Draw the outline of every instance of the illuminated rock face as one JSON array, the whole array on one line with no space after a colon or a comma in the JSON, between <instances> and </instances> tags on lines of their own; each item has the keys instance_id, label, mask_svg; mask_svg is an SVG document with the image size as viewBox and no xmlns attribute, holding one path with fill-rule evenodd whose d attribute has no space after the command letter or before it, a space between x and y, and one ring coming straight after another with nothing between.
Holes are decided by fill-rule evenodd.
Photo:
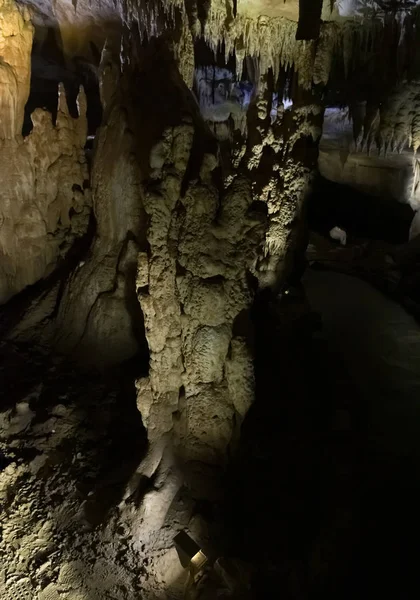
<instances>
[{"instance_id":1,"label":"illuminated rock face","mask_svg":"<svg viewBox=\"0 0 420 600\"><path fill-rule=\"evenodd\" d=\"M31 54L33 30L27 10L20 12L14 2L5 0L0 5L0 164L2 185L0 199L0 304L26 287L45 277L55 268L60 257L64 256L76 238L85 233L90 212L90 195L85 185L88 179L84 148L87 133L86 104L83 92L79 96L79 119L70 118L63 89L57 99L58 106L57 123L53 126L51 114L38 109L32 116L34 127L30 136L24 139L21 135L25 106L29 93L31 73Z\"/></svg>"},{"instance_id":2,"label":"illuminated rock face","mask_svg":"<svg viewBox=\"0 0 420 600\"><path fill-rule=\"evenodd\" d=\"M104 49L101 67L101 98L104 109L103 123L96 136L95 149L90 171L88 194L92 199L91 215L90 248L87 256L83 255L69 272L28 308L18 327L12 332L11 337L16 340L37 340L45 345L50 345L86 364L93 363L101 367L121 363L140 351L147 354L141 309L137 300L135 286L138 251L144 249L146 216L144 212L140 183L141 176L134 156L136 145L127 121L127 115L118 90L118 72L113 61L113 52ZM76 156L70 156L69 163L77 165ZM67 180L61 179L61 188ZM86 130L82 137L86 141Z\"/></svg>"},{"instance_id":3,"label":"illuminated rock face","mask_svg":"<svg viewBox=\"0 0 420 600\"><path fill-rule=\"evenodd\" d=\"M29 95L31 70L31 64L30 60L33 34L33 28L29 18L29 14L26 10L21 13L13 0L0 0L0 115L0 140L12 139L21 133L23 122L25 105Z\"/></svg>"},{"instance_id":4,"label":"illuminated rock face","mask_svg":"<svg viewBox=\"0 0 420 600\"><path fill-rule=\"evenodd\" d=\"M81 114L78 120L69 116L63 89L61 90L56 126L52 124L51 114L39 109L32 114L34 126L32 133L24 140L20 134L13 139L0 141L0 152L2 168L2 186L0 204L2 223L0 230L0 253L1 257L0 272L0 302L4 302L25 288L50 274L55 268L59 259L65 256L75 240L86 232L89 218L91 201L89 189L84 189L88 176L84 147L86 138L85 100L82 92L79 98Z\"/></svg>"}]
</instances>

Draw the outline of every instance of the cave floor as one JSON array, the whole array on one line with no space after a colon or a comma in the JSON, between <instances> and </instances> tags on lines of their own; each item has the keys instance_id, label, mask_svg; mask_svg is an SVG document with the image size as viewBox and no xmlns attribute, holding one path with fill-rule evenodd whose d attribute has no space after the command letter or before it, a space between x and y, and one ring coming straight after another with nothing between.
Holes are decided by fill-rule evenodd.
<instances>
[{"instance_id":1,"label":"cave floor","mask_svg":"<svg viewBox=\"0 0 420 600\"><path fill-rule=\"evenodd\" d=\"M68 362L31 349L2 344L0 348L0 372L2 383L0 397L0 596L3 600L69 600L130 599L139 598L144 582L147 559L133 542L133 514L128 506L126 511L116 509L127 481L140 462L146 448L146 437L136 405L132 381L123 370L105 376L95 371L83 371Z\"/></svg>"}]
</instances>

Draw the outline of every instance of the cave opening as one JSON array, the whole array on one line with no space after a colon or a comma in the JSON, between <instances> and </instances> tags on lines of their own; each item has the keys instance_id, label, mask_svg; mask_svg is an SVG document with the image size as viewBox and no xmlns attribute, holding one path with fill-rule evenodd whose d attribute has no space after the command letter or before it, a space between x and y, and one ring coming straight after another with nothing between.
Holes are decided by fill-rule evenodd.
<instances>
[{"instance_id":1,"label":"cave opening","mask_svg":"<svg viewBox=\"0 0 420 600\"><path fill-rule=\"evenodd\" d=\"M0 0L0 419L0 598L49 600L238 598L242 600L407 597L416 589L419 482L420 292L419 148L420 144L419 28L420 1L401 3L367 0L269 2L265 0L152 0ZM189 547L187 558L179 551L180 538Z\"/></svg>"}]
</instances>

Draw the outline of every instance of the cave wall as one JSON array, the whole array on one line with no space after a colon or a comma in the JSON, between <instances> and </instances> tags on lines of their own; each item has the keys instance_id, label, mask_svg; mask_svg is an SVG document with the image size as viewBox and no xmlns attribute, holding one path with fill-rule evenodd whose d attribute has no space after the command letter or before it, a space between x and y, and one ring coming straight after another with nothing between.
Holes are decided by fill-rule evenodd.
<instances>
[{"instance_id":1,"label":"cave wall","mask_svg":"<svg viewBox=\"0 0 420 600\"><path fill-rule=\"evenodd\" d=\"M145 348L143 317L137 301L135 286L138 252L144 248L146 220L140 183L141 175L135 156L137 143L129 126L124 100L118 92L118 72L112 51L105 47L101 65L101 98L105 111L103 124L97 132L91 178L94 214L96 225L95 237L88 256L67 282L54 327L57 346L62 351L80 354L86 361L107 364L122 362ZM74 296L78 298L77 305L73 300Z\"/></svg>"},{"instance_id":2,"label":"cave wall","mask_svg":"<svg viewBox=\"0 0 420 600\"><path fill-rule=\"evenodd\" d=\"M97 130L89 178L92 201L91 225L88 246L74 265L45 292L40 293L29 302L19 322L8 336L15 341L36 341L73 357L84 364L95 364L101 367L121 363L140 352L142 361L147 361L147 346L144 334L143 316L137 299L135 285L138 252L145 247L146 214L143 207L142 191L140 186L141 171L135 157L135 150L138 145L128 124L126 103L119 89L119 63L118 50L108 43L104 48L100 68L100 92L104 113L102 126Z\"/></svg>"},{"instance_id":3,"label":"cave wall","mask_svg":"<svg viewBox=\"0 0 420 600\"><path fill-rule=\"evenodd\" d=\"M319 170L324 177L334 182L349 185L360 191L374 195L393 199L410 204L416 211L420 202L420 198L415 169L416 160L412 150L407 146L400 151L390 149L386 152L379 152L375 144L369 148L355 140L355 131L354 120L349 113L348 109L331 108L326 110L319 150Z\"/></svg>"},{"instance_id":4,"label":"cave wall","mask_svg":"<svg viewBox=\"0 0 420 600\"><path fill-rule=\"evenodd\" d=\"M0 64L0 78L2 82L0 99L0 164L2 184L0 203L0 303L4 303L17 293L51 273L76 239L86 232L91 202L90 193L85 184L88 180L88 172L84 149L87 134L86 101L82 90L78 98L79 119L70 118L64 91L61 87L57 95L58 111L56 123L52 123L51 113L38 109L31 115L34 126L32 133L26 138L21 137L25 106L29 94L31 71L31 54L33 30L27 11L20 12L14 2L6 1L0 7L0 52L2 56Z\"/></svg>"},{"instance_id":5,"label":"cave wall","mask_svg":"<svg viewBox=\"0 0 420 600\"><path fill-rule=\"evenodd\" d=\"M100 67L100 82L104 119L96 137L90 176L94 229L89 250L73 268L29 303L10 336L14 340L36 341L77 357L81 361L105 365L123 361L137 352L145 331L150 353L150 375L138 382L140 408L152 442L160 441L169 434L184 462L222 466L253 397L253 374L248 313L257 287L275 286L287 276L288 255L314 164L322 110L317 97L308 90L308 65L295 75L298 92L293 110L286 111L281 101L273 109L273 95L282 93L267 60L256 85L258 91L247 121L228 156L223 157L217 142L210 133L189 90L192 80L190 43L181 36L177 44L162 42L164 58L146 52L137 25L130 29L120 57L119 47L105 46ZM57 126L49 126L59 133L62 122L78 135L79 146L86 137L86 123L82 117L71 119L61 90ZM33 131L23 144L37 138L37 115L43 116L45 130L48 113L35 111ZM85 169L82 184L72 183L72 190L88 194ZM60 189L67 184L68 174L52 173ZM67 165L83 165L83 161L72 153ZM300 46L314 62L313 45ZM288 25L281 21L281 31Z\"/></svg>"},{"instance_id":6,"label":"cave wall","mask_svg":"<svg viewBox=\"0 0 420 600\"><path fill-rule=\"evenodd\" d=\"M29 94L30 84L30 59L33 35L33 30L28 9L19 11L14 0L0 0L0 51L1 55L0 70L0 82L1 86L0 107L1 112L0 131L0 139L12 139L21 133L23 122L24 108Z\"/></svg>"}]
</instances>

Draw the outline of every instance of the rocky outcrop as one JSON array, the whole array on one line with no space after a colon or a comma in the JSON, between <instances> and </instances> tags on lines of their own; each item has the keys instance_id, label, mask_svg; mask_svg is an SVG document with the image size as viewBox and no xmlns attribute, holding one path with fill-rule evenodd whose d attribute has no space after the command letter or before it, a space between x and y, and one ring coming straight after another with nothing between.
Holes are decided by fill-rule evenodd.
<instances>
[{"instance_id":1,"label":"rocky outcrop","mask_svg":"<svg viewBox=\"0 0 420 600\"><path fill-rule=\"evenodd\" d=\"M139 344L145 346L142 314L136 298L135 283L138 251L142 249L145 221L140 184L140 176L134 156L135 141L128 128L126 114L118 103L110 111L106 121L97 134L96 150L92 170L92 184L93 206L96 223L96 234L88 256L77 268L66 282L57 316L52 324L54 345L61 351L77 355L78 359L100 365L123 362L138 352Z\"/></svg>"},{"instance_id":2,"label":"rocky outcrop","mask_svg":"<svg viewBox=\"0 0 420 600\"><path fill-rule=\"evenodd\" d=\"M52 122L51 113L38 109L32 115L34 128L30 136L24 139L19 135L9 140L0 140L0 149L2 176L0 203L1 224L0 229L0 302L4 303L15 294L48 275L55 269L60 258L64 257L76 238L82 236L87 230L91 202L88 181L88 172L84 149L87 125L85 116L86 106L83 91L79 97L80 118L76 119L70 118L63 88L59 94L59 104L56 126Z\"/></svg>"},{"instance_id":3,"label":"rocky outcrop","mask_svg":"<svg viewBox=\"0 0 420 600\"><path fill-rule=\"evenodd\" d=\"M108 46L104 49L101 66L101 98L104 109L104 123L97 133L90 177L92 190L94 230L90 242L89 252L78 260L47 293L40 296L26 311L24 317L10 336L15 340L37 340L45 345L52 346L61 352L72 355L80 362L97 365L102 367L123 362L140 351L144 352L143 360L147 362L147 349L144 335L143 316L137 300L135 285L138 252L144 250L146 221L140 185L141 175L135 156L136 143L127 120L127 113L122 95L119 91L119 67L115 64L113 51Z\"/></svg>"},{"instance_id":4,"label":"rocky outcrop","mask_svg":"<svg viewBox=\"0 0 420 600\"><path fill-rule=\"evenodd\" d=\"M74 119L70 117L63 88L58 93L57 123L53 124L51 114L41 110L34 111L32 118L34 129L26 139L21 136L25 107L29 92L31 73L31 54L33 30L27 10L21 12L13 0L3 0L0 5L0 163L2 185L0 195L0 305L29 285L47 276L56 266L60 258L65 256L75 239L86 232L90 208L90 194L87 188L88 173L84 151L87 133L85 93L80 93L78 101L79 119Z\"/></svg>"},{"instance_id":5,"label":"rocky outcrop","mask_svg":"<svg viewBox=\"0 0 420 600\"><path fill-rule=\"evenodd\" d=\"M305 109L306 96L297 97L295 109L287 113L281 106L272 121L272 87L261 85L262 96L253 106L250 119L248 145L245 136L229 157L228 176L222 177L224 165L219 145L207 128L179 72L174 58L164 43L155 42L150 48L138 50L139 60L124 66L120 85L125 103L128 128L132 131L140 185L139 191L147 217L146 244L138 254L136 290L145 320L145 331L150 353L149 375L137 381L137 402L148 434L149 452L127 488L126 499L143 494L145 480L148 492L143 496L140 511L143 543L147 545L154 572L159 573L161 561L170 573L177 563L176 555L171 554L172 536L179 527L187 526L201 537L205 528L193 514L193 500L216 500L220 498L222 473L234 451L241 424L254 398L254 370L249 312L259 280L262 286L274 285L285 275L288 253L293 243L293 227L298 217L315 159L321 111L316 103ZM311 139L308 153L300 148L307 138Z\"/></svg>"},{"instance_id":6,"label":"rocky outcrop","mask_svg":"<svg viewBox=\"0 0 420 600\"><path fill-rule=\"evenodd\" d=\"M29 16L29 10L19 11L14 0L0 0L0 129L0 140L12 139L21 133L23 122L25 105L29 95L31 70L31 53L33 34L33 29Z\"/></svg>"},{"instance_id":7,"label":"rocky outcrop","mask_svg":"<svg viewBox=\"0 0 420 600\"><path fill-rule=\"evenodd\" d=\"M203 465L224 466L234 430L239 426L253 398L253 376L251 356L247 349L245 337L233 334L233 325L239 314L250 306L252 296L248 287L246 275L253 261L252 232L261 225L248 214L252 199L250 185L245 179L238 177L221 196L211 176L218 164L216 155L204 153L198 176L183 192L182 187L192 152L194 128L188 121L165 131L163 138L152 151L151 160L155 165L151 181L147 184L146 207L150 220L148 235L150 252L139 256L138 286L139 298L145 316L146 330L151 356L149 379L138 382L138 401L152 444L169 433L174 435L173 443L184 464L193 470L196 463L201 463L203 479L208 477ZM192 478L189 483L193 486L195 495L206 494L205 488Z\"/></svg>"}]
</instances>

